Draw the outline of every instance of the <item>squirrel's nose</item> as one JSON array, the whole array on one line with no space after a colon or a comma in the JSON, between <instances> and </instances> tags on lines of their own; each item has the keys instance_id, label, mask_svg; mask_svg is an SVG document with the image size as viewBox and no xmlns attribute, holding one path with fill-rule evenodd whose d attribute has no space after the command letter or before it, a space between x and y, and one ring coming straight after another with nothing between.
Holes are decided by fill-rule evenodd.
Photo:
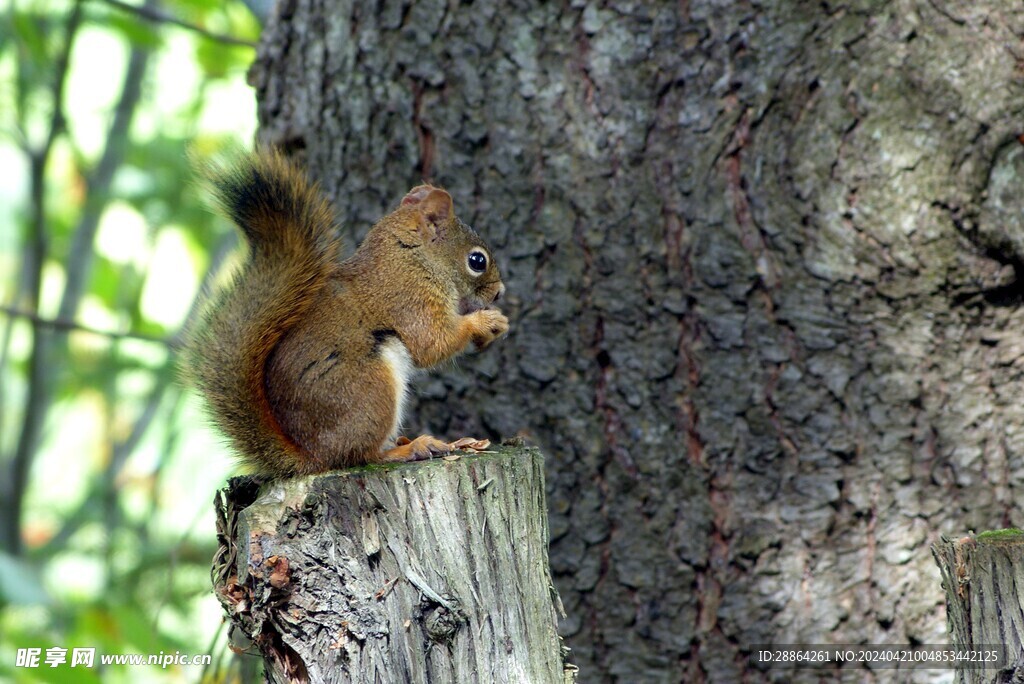
<instances>
[{"instance_id":1,"label":"squirrel's nose","mask_svg":"<svg viewBox=\"0 0 1024 684\"><path fill-rule=\"evenodd\" d=\"M505 286L502 282L500 285L499 283L499 288L493 298L492 302L496 302L500 300L503 295L505 291Z\"/></svg>"}]
</instances>

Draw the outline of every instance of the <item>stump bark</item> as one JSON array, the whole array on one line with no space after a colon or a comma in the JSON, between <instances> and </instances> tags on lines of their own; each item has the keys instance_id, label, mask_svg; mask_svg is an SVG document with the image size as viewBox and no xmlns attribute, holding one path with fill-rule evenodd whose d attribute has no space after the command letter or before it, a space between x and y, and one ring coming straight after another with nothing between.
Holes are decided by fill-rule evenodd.
<instances>
[{"instance_id":1,"label":"stump bark","mask_svg":"<svg viewBox=\"0 0 1024 684\"><path fill-rule=\"evenodd\" d=\"M955 681L959 683L987 684L1024 682L1024 532L1017 530L1000 530L954 540L943 537L941 542L932 546L932 553L940 568L947 607L947 623L953 646L960 651L982 651L985 647L1002 646L1005 650L1005 660L996 667L972 667L957 670Z\"/></svg>"},{"instance_id":2,"label":"stump bark","mask_svg":"<svg viewBox=\"0 0 1024 684\"><path fill-rule=\"evenodd\" d=\"M235 628L243 632L263 655L268 682L574 682L574 666L566 665L556 624L561 605L549 575L547 522L542 454L534 448L503 448L491 453L417 463L370 466L260 485L243 478L235 478L217 497L220 549L214 564L214 587Z\"/></svg>"}]
</instances>

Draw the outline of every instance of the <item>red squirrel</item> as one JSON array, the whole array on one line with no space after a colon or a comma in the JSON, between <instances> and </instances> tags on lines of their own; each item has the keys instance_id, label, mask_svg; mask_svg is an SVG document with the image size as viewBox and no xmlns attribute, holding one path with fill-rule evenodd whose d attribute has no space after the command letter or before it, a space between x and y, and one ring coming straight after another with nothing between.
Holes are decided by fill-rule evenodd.
<instances>
[{"instance_id":1,"label":"red squirrel","mask_svg":"<svg viewBox=\"0 0 1024 684\"><path fill-rule=\"evenodd\" d=\"M454 446L426 434L396 447L410 376L463 352L471 343L481 350L508 331L508 319L494 305L506 290L490 250L478 234L455 215L452 198L445 190L425 184L411 189L395 210L378 221L352 256L341 260L341 242L330 203L304 173L276 151L259 150L207 175L218 206L238 225L250 248L245 263L228 286L211 296L198 323L187 337L183 367L205 396L215 421L255 473L274 477L310 474L360 464L425 458L452 450Z\"/></svg>"}]
</instances>

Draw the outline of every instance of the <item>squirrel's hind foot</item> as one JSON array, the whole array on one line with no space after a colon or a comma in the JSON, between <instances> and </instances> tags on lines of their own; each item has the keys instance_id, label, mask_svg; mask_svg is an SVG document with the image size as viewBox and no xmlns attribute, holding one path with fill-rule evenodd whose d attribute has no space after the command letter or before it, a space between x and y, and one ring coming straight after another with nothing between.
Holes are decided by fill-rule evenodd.
<instances>
[{"instance_id":1,"label":"squirrel's hind foot","mask_svg":"<svg viewBox=\"0 0 1024 684\"><path fill-rule=\"evenodd\" d=\"M401 461L412 461L425 460L441 454L453 451L452 445L429 435L422 435L411 441L406 438L399 438L395 447L381 453L381 460L386 462Z\"/></svg>"}]
</instances>

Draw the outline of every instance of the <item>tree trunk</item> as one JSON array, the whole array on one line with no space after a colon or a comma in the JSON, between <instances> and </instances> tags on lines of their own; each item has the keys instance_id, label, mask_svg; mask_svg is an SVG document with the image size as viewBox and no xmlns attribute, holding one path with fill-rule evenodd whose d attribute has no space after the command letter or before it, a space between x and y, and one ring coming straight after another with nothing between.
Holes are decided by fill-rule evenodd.
<instances>
[{"instance_id":1,"label":"tree trunk","mask_svg":"<svg viewBox=\"0 0 1024 684\"><path fill-rule=\"evenodd\" d=\"M1019 530L1002 530L954 540L944 537L931 548L939 567L946 596L947 618L953 646L965 653L988 653L994 645L1005 649L1004 660L1000 667L976 667L957 671L957 684L999 684L1024 681L1024 593L1024 534Z\"/></svg>"},{"instance_id":2,"label":"tree trunk","mask_svg":"<svg viewBox=\"0 0 1024 684\"><path fill-rule=\"evenodd\" d=\"M218 502L222 544L215 568L215 589L233 622L262 650L269 682L377 683L382 682L572 682L574 667L565 665L556 630L558 598L550 579L547 552L548 530L544 499L543 457L537 449L508 449L498 453L411 464L354 469L313 477L272 482L259 491L246 480L225 490Z\"/></svg>"},{"instance_id":3,"label":"tree trunk","mask_svg":"<svg viewBox=\"0 0 1024 684\"><path fill-rule=\"evenodd\" d=\"M1022 203L1024 94L1024 8L1001 0L854 0L850 2L567 2L282 0L267 27L251 79L257 90L262 138L301 157L338 204L340 221L355 241L413 185L427 179L451 189L459 215L492 242L507 285L511 334L486 353L420 383L410 414L417 429L450 436L529 434L547 452L552 571L569 616L559 625L588 682L740 681L750 675L749 647L759 643L942 643L945 620L928 547L941 533L1006 526L1021 514L1024 435L1024 347Z\"/></svg>"}]
</instances>

